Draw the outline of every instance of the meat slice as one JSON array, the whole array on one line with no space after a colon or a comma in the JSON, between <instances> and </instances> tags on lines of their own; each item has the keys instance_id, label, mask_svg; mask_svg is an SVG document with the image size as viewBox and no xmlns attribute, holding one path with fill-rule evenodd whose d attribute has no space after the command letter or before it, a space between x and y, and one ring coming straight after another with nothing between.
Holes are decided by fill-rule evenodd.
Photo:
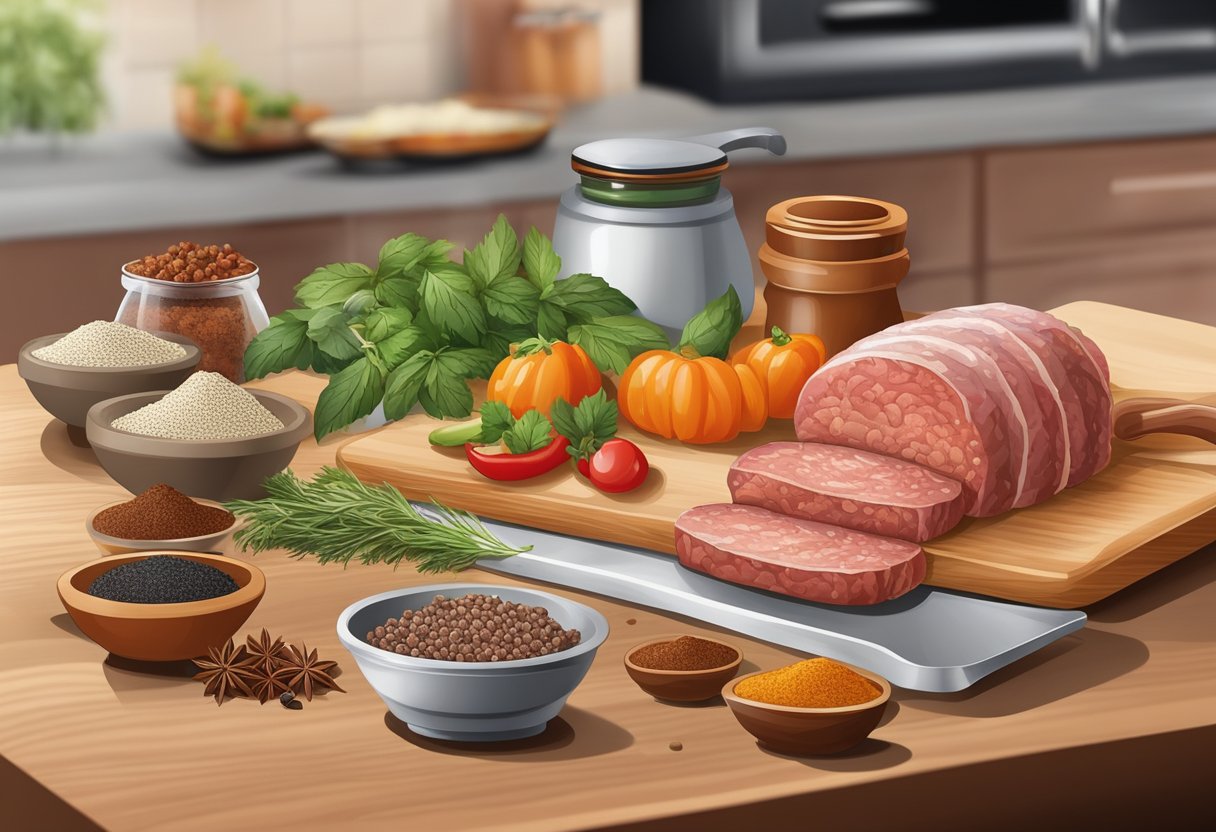
<instances>
[{"instance_id":1,"label":"meat slice","mask_svg":"<svg viewBox=\"0 0 1216 832\"><path fill-rule=\"evenodd\" d=\"M774 442L750 450L734 461L727 478L734 502L761 507L782 514L919 543L951 530L963 518L963 495L960 483L923 467L897 459L842 446L794 442Z\"/></svg>"},{"instance_id":2,"label":"meat slice","mask_svg":"<svg viewBox=\"0 0 1216 832\"><path fill-rule=\"evenodd\" d=\"M1041 357L1050 357L1064 377L1058 385L1068 414L1068 426L1072 448L1067 485L1071 486L1083 481L1105 467L1111 456L1111 411L1113 404L1109 380L1109 368L1104 355L1093 341L1059 319L1047 313L1005 303L992 303L962 308L955 311L979 314L988 318L1010 322L1017 327L1021 336L1030 343Z\"/></svg>"},{"instance_id":3,"label":"meat slice","mask_svg":"<svg viewBox=\"0 0 1216 832\"><path fill-rule=\"evenodd\" d=\"M733 504L712 504L691 509L683 513L676 521L676 548L681 564L724 580L821 603L844 605L873 604L899 597L921 583L926 567L923 552L917 544L778 514L759 507Z\"/></svg>"},{"instance_id":4,"label":"meat slice","mask_svg":"<svg viewBox=\"0 0 1216 832\"><path fill-rule=\"evenodd\" d=\"M800 440L844 445L916 462L961 482L965 494L966 514L988 517L1008 510L1020 495L1026 462L1027 427L1018 401L995 362L982 352L940 337L902 332L903 323L869 337L837 355L809 379L802 392L795 415L796 434Z\"/></svg>"}]
</instances>

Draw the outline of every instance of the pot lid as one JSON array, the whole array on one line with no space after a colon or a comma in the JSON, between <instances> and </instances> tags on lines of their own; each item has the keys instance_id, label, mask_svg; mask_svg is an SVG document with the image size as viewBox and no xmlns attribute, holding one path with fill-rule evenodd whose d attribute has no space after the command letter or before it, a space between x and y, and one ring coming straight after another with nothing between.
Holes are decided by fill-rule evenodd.
<instances>
[{"instance_id":1,"label":"pot lid","mask_svg":"<svg viewBox=\"0 0 1216 832\"><path fill-rule=\"evenodd\" d=\"M720 148L690 141L646 138L619 138L596 141L579 146L572 152L572 166L576 170L631 175L664 175L703 172L707 174L724 170L727 163L726 153Z\"/></svg>"}]
</instances>

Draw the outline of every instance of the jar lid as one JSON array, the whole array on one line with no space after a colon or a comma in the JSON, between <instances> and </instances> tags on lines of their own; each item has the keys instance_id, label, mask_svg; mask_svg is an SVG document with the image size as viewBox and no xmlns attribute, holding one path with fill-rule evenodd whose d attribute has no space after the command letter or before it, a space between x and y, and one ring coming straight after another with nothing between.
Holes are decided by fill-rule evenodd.
<instances>
[{"instance_id":1,"label":"jar lid","mask_svg":"<svg viewBox=\"0 0 1216 832\"><path fill-rule=\"evenodd\" d=\"M597 141L579 146L572 153L572 169L581 173L611 177L643 178L700 177L717 175L727 168L727 154L720 148L689 141L645 138L618 138Z\"/></svg>"}]
</instances>

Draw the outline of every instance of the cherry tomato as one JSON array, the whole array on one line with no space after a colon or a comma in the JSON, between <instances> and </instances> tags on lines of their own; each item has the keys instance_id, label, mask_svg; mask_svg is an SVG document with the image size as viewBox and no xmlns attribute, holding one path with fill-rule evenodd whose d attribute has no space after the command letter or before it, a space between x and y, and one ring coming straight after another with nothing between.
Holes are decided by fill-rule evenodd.
<instances>
[{"instance_id":1,"label":"cherry tomato","mask_svg":"<svg viewBox=\"0 0 1216 832\"><path fill-rule=\"evenodd\" d=\"M593 485L602 491L610 493L619 493L628 491L637 487L645 480L649 470L649 464L641 449L629 440L614 438L607 441L591 458L589 465L589 477Z\"/></svg>"}]
</instances>

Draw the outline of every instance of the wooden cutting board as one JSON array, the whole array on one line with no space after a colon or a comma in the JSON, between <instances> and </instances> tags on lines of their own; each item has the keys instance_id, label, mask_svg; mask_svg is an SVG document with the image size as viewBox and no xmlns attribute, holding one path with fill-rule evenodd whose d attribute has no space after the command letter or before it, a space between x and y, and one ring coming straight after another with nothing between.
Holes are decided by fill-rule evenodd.
<instances>
[{"instance_id":1,"label":"wooden cutting board","mask_svg":"<svg viewBox=\"0 0 1216 832\"><path fill-rule=\"evenodd\" d=\"M1131 443L1116 440L1112 462L1102 473L1040 505L985 519L968 519L954 531L925 545L928 556L927 584L1051 607L1072 608L1088 605L1216 540L1216 447L1188 437L1154 436ZM764 430L712 447L689 446L640 433L622 421L620 434L643 447L653 471L641 489L617 497L600 493L566 467L523 483L494 483L471 471L460 449L436 449L426 441L436 422L419 413L339 448L338 462L366 481L390 481L412 499L431 499L501 521L671 553L675 518L688 507L731 499L725 481L729 465L741 452L767 441L793 438L791 421L772 421ZM1216 394L1216 328L1105 304L1078 301L1051 311L1094 338L1108 356L1117 399L1149 395L1196 400Z\"/></svg>"}]
</instances>

